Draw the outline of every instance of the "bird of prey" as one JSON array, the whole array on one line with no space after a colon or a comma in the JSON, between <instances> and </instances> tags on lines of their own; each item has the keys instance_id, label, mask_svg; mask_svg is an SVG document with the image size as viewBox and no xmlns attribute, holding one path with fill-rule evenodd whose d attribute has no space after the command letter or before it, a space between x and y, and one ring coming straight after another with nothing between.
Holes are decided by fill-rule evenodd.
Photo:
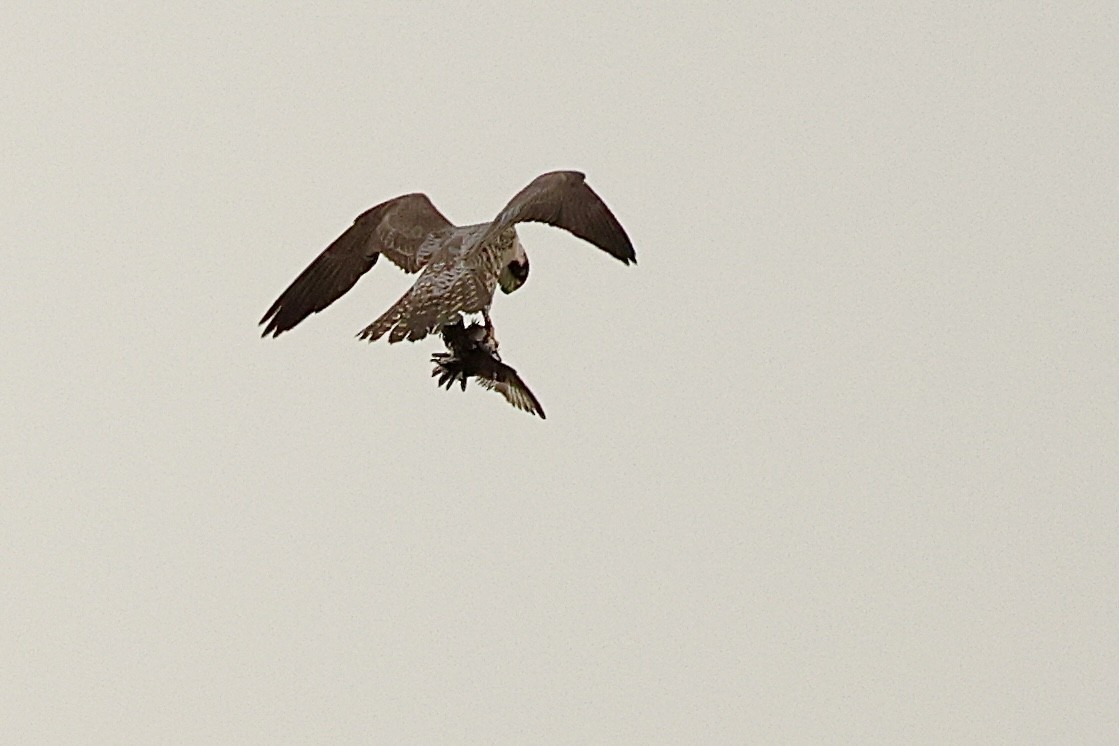
<instances>
[{"instance_id":1,"label":"bird of prey","mask_svg":"<svg viewBox=\"0 0 1119 746\"><path fill-rule=\"evenodd\" d=\"M405 339L415 341L461 320L464 314L481 313L490 328L489 311L497 285L510 294L526 281L530 264L514 228L518 222L540 222L560 228L594 245L626 264L636 261L634 249L621 224L586 182L583 172L557 171L541 174L515 195L491 222L456 227L443 216L424 193L405 194L375 206L358 216L350 227L332 242L282 293L261 320L264 336L276 336L289 330L311 314L323 310L352 287L383 255L407 273L420 273L412 287L383 314L358 334L371 342L387 334L390 344Z\"/></svg>"},{"instance_id":2,"label":"bird of prey","mask_svg":"<svg viewBox=\"0 0 1119 746\"><path fill-rule=\"evenodd\" d=\"M499 392L510 404L519 409L546 419L542 406L514 369L501 361L491 329L475 322L466 328L461 320L441 328L442 337L449 352L433 354L432 361L435 365L431 376L439 376L438 385L449 388L458 381L465 392L468 377L475 377L480 386Z\"/></svg>"}]
</instances>

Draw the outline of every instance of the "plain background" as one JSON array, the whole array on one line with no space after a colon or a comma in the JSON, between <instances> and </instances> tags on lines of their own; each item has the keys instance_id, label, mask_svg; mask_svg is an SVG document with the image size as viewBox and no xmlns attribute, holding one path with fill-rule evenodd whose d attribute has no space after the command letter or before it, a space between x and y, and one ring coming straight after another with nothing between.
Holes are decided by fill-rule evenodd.
<instances>
[{"instance_id":1,"label":"plain background","mask_svg":"<svg viewBox=\"0 0 1119 746\"><path fill-rule=\"evenodd\" d=\"M0 511L0 725L9 743L1119 743L1118 263L1119 14L1107 3L533 4L109 3L98 9L35 1L5 4L2 27L2 197ZM640 264L629 268L563 232L537 225L520 230L533 264L527 286L493 306L503 352L545 404L547 422L526 416L485 390L438 391L428 375L436 342L364 345L353 337L408 287L409 279L384 262L336 305L277 340L260 340L256 321L292 278L364 208L403 192L422 190L456 223L487 221L530 178L555 168L582 169L631 234Z\"/></svg>"}]
</instances>

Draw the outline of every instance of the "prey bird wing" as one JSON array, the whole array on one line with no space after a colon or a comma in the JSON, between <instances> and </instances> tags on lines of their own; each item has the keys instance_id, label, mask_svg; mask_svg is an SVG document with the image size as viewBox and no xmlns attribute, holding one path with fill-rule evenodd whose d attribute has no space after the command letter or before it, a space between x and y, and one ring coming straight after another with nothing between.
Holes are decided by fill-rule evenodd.
<instances>
[{"instance_id":1,"label":"prey bird wing","mask_svg":"<svg viewBox=\"0 0 1119 746\"><path fill-rule=\"evenodd\" d=\"M262 336L276 336L291 329L308 316L324 309L350 289L362 275L372 268L381 254L409 274L421 270L442 243L442 238L454 227L423 193L413 193L394 198L375 206L358 216L352 225L336 239L302 272L280 296L259 322L266 325Z\"/></svg>"},{"instance_id":2,"label":"prey bird wing","mask_svg":"<svg viewBox=\"0 0 1119 746\"><path fill-rule=\"evenodd\" d=\"M634 248L622 226L596 192L586 183L584 174L577 171L556 171L540 175L514 196L491 224L477 245L483 245L517 222L540 222L562 229L594 245L626 264L636 261Z\"/></svg>"},{"instance_id":3,"label":"prey bird wing","mask_svg":"<svg viewBox=\"0 0 1119 746\"><path fill-rule=\"evenodd\" d=\"M481 375L477 376L478 384L485 388L497 391L512 405L518 409L538 416L545 420L544 410L539 402L513 368L503 363L498 362L492 372L492 378Z\"/></svg>"}]
</instances>

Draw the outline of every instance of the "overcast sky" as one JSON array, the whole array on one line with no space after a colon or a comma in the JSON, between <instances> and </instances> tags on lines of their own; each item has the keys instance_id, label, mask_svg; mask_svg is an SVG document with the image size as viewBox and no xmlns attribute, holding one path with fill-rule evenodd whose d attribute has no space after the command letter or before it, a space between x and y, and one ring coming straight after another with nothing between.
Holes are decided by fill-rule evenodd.
<instances>
[{"instance_id":1,"label":"overcast sky","mask_svg":"<svg viewBox=\"0 0 1119 746\"><path fill-rule=\"evenodd\" d=\"M676 4L418 4L108 3L100 10L40 1L8 3L0 29L2 198L0 508L0 724L11 743L1119 743L1119 347L1119 51L1119 13L1104 3ZM259 339L258 319L287 284L366 207L402 193L423 190L454 223L483 222L541 171L580 169L629 231L639 259L629 268L567 233L534 224L519 229L533 266L527 285L492 306L503 352L546 407L546 422L515 410L490 391L439 391L428 374L439 341L367 345L353 337L408 288L409 278L384 261L337 304L274 341Z\"/></svg>"}]
</instances>

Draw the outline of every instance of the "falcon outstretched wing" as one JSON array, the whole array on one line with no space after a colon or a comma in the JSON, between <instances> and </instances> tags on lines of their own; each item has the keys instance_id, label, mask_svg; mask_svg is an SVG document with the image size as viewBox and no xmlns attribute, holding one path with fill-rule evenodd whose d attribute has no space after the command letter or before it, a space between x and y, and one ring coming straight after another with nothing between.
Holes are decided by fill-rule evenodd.
<instances>
[{"instance_id":1,"label":"falcon outstretched wing","mask_svg":"<svg viewBox=\"0 0 1119 746\"><path fill-rule=\"evenodd\" d=\"M394 198L375 206L358 216L350 227L334 241L304 270L278 298L259 323L267 324L261 336L276 336L291 329L311 314L323 310L351 288L363 274L372 268L381 254L410 274L420 270L438 247L438 235L449 231L453 226L423 193L413 193Z\"/></svg>"},{"instance_id":2,"label":"falcon outstretched wing","mask_svg":"<svg viewBox=\"0 0 1119 746\"><path fill-rule=\"evenodd\" d=\"M633 245L619 222L599 196L587 184L583 173L575 171L556 171L540 175L514 196L488 228L478 245L483 245L517 222L539 222L563 229L578 237L591 243L626 264L637 261Z\"/></svg>"}]
</instances>

